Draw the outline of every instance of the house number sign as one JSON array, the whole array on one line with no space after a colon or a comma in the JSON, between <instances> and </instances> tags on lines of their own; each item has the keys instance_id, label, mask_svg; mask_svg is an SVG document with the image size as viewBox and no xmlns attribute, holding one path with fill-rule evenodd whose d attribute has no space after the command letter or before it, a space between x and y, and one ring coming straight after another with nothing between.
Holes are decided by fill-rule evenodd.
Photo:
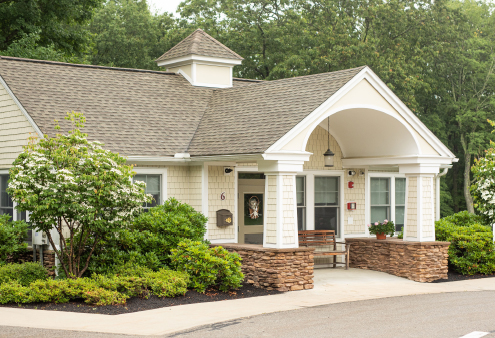
<instances>
[{"instance_id":1,"label":"house number sign","mask_svg":"<svg viewBox=\"0 0 495 338\"><path fill-rule=\"evenodd\" d=\"M220 196L220 198L222 201L226 199L226 197L225 192L222 192Z\"/></svg>"}]
</instances>

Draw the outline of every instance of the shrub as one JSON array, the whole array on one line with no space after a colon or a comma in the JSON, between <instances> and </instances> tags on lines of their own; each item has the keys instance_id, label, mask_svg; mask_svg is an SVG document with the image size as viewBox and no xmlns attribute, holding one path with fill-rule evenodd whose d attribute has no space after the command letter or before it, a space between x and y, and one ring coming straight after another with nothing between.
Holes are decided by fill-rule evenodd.
<instances>
[{"instance_id":1,"label":"shrub","mask_svg":"<svg viewBox=\"0 0 495 338\"><path fill-rule=\"evenodd\" d=\"M443 218L442 220L449 222L457 226L466 226L474 224L483 224L483 217L479 215L474 214L467 211L462 211L457 213Z\"/></svg>"},{"instance_id":2,"label":"shrub","mask_svg":"<svg viewBox=\"0 0 495 338\"><path fill-rule=\"evenodd\" d=\"M33 282L37 280L47 280L49 275L47 269L42 266L41 264L32 262L28 262L20 264L14 263L5 265L0 267L0 284L6 282L10 280L15 281L23 286L29 286Z\"/></svg>"},{"instance_id":3,"label":"shrub","mask_svg":"<svg viewBox=\"0 0 495 338\"><path fill-rule=\"evenodd\" d=\"M199 292L204 292L208 286L214 285L218 284L221 291L226 291L230 289L240 287L242 281L244 277L241 271L241 257L236 253L230 253L222 247L209 248L208 244L198 241L185 240L179 243L176 249L173 248L171 258L173 267L180 271L187 272L190 276L190 281L189 286L195 289Z\"/></svg>"},{"instance_id":4,"label":"shrub","mask_svg":"<svg viewBox=\"0 0 495 338\"><path fill-rule=\"evenodd\" d=\"M171 198L162 205L151 208L148 212L140 214L127 229L108 235L101 243L99 253L95 254L88 270L93 273L106 274L111 273L124 262L131 262L136 265L145 266L153 270L167 267L170 263L170 253L172 249L177 247L178 243L186 238L195 241L202 241L205 234L207 218L189 205Z\"/></svg>"},{"instance_id":5,"label":"shrub","mask_svg":"<svg viewBox=\"0 0 495 338\"><path fill-rule=\"evenodd\" d=\"M482 225L478 223L472 223L476 218L472 217L468 217L463 213L459 213L462 215L455 215L444 218L435 223L436 236L436 240L451 242L448 252L449 256L449 264L458 272L462 274L472 275L477 273L486 274L490 274L495 273L495 246L493 242L493 236L490 227Z\"/></svg>"},{"instance_id":6,"label":"shrub","mask_svg":"<svg viewBox=\"0 0 495 338\"><path fill-rule=\"evenodd\" d=\"M23 241L27 234L28 224L23 221L18 221L10 222L10 216L6 214L0 216L0 264L5 264L10 256L15 259L18 254L26 249L28 245Z\"/></svg>"},{"instance_id":7,"label":"shrub","mask_svg":"<svg viewBox=\"0 0 495 338\"><path fill-rule=\"evenodd\" d=\"M85 303L96 305L110 305L125 304L128 298L136 296L146 297L150 294L154 294L160 297L172 297L185 294L187 290L188 278L186 273L168 270L161 270L157 272L147 271L144 277L111 275L111 276L94 275L90 278L85 277L76 279L52 280L37 280L26 286L22 285L14 279L0 285L0 304L11 303L23 303L46 302L64 303L76 299L84 299Z\"/></svg>"}]
</instances>

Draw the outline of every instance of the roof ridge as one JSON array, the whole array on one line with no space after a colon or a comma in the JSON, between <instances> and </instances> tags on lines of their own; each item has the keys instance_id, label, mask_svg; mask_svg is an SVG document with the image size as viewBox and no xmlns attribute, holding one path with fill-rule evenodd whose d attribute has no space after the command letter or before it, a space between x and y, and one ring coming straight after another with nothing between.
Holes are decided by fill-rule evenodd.
<instances>
[{"instance_id":1,"label":"roof ridge","mask_svg":"<svg viewBox=\"0 0 495 338\"><path fill-rule=\"evenodd\" d=\"M243 59L244 58L226 46L222 43L205 32L201 29L197 29L203 36L207 38L214 43L218 45L237 58Z\"/></svg>"},{"instance_id":2,"label":"roof ridge","mask_svg":"<svg viewBox=\"0 0 495 338\"><path fill-rule=\"evenodd\" d=\"M0 55L0 60L2 59L15 61L36 63L56 65L65 66L86 68L103 69L122 71L138 72L149 73L154 73L166 75L177 75L176 73L172 72L151 70L130 68L115 67L94 65L69 63L57 61L32 59L8 56L4 56Z\"/></svg>"},{"instance_id":3,"label":"roof ridge","mask_svg":"<svg viewBox=\"0 0 495 338\"><path fill-rule=\"evenodd\" d=\"M362 66L348 69L346 69L330 72L321 73L304 75L300 76L284 78L283 79L271 80L255 80L236 78L236 80L245 81L251 81L255 82L254 84L249 86L250 87L256 84L260 85L263 84L272 84L278 82L293 80L303 78L314 77L318 76L338 73L342 72L346 72L360 69L359 70L363 69L367 67L370 68L366 65ZM237 87L217 88L213 90L215 91L222 91L234 89L240 89L245 87L246 86L240 86L242 87Z\"/></svg>"}]
</instances>

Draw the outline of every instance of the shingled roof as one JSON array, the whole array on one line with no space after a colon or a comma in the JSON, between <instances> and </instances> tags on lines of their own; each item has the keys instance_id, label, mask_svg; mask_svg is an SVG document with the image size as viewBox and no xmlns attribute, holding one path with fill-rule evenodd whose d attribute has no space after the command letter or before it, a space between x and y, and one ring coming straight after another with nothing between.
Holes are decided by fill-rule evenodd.
<instances>
[{"instance_id":1,"label":"shingled roof","mask_svg":"<svg viewBox=\"0 0 495 338\"><path fill-rule=\"evenodd\" d=\"M262 153L332 95L360 71L363 67L342 71L271 81L255 81L234 79L234 87L222 89L194 87L180 75L167 72L80 65L6 57L0 57L0 74L25 109L44 134L53 134L54 119L62 121L67 111L83 112L87 119L85 131L91 139L96 139L104 143L108 149L119 152L124 155L159 156L172 156L177 153L189 152L192 156L209 155ZM62 131L67 130L69 126L62 123Z\"/></svg>"},{"instance_id":2,"label":"shingled roof","mask_svg":"<svg viewBox=\"0 0 495 338\"><path fill-rule=\"evenodd\" d=\"M201 29L197 29L191 34L176 45L157 59L156 61L163 61L188 55L197 55L230 59L243 60L243 58L239 55L209 35Z\"/></svg>"}]
</instances>

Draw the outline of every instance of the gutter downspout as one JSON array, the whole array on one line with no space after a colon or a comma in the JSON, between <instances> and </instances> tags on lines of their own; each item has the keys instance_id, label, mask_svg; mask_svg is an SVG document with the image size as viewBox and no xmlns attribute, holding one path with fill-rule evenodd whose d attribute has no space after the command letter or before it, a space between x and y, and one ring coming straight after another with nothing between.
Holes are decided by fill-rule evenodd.
<instances>
[{"instance_id":1,"label":"gutter downspout","mask_svg":"<svg viewBox=\"0 0 495 338\"><path fill-rule=\"evenodd\" d=\"M436 203L435 207L436 213L436 218L435 216L436 221L440 220L440 177L446 175L449 169L450 168L444 168L442 172L436 175Z\"/></svg>"}]
</instances>

